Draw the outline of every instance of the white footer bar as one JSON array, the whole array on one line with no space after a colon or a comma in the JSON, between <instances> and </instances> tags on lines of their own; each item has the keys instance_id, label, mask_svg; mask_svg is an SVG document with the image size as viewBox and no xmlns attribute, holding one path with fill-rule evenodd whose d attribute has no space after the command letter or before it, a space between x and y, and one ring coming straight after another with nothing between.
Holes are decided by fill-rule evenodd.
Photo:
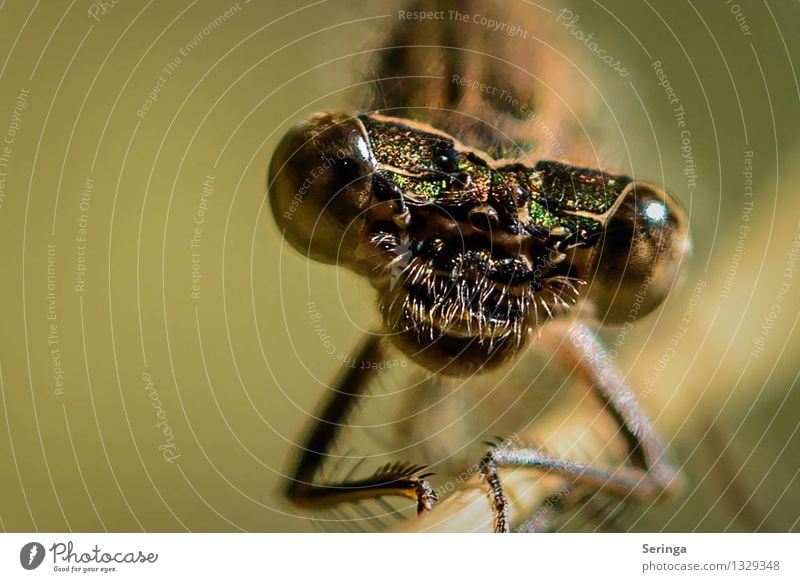
<instances>
[{"instance_id":1,"label":"white footer bar","mask_svg":"<svg viewBox=\"0 0 800 582\"><path fill-rule=\"evenodd\" d=\"M0 580L206 580L224 577L228 580L318 580L323 582L447 580L507 579L540 580L759 580L800 580L800 536L796 534L532 534L528 535L428 534L51 534L0 534Z\"/></svg>"}]
</instances>

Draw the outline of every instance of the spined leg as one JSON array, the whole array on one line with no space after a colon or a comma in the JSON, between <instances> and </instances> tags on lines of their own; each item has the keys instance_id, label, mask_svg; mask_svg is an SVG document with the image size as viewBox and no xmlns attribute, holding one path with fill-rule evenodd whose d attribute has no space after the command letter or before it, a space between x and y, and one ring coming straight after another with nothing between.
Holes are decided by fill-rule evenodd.
<instances>
[{"instance_id":1,"label":"spined leg","mask_svg":"<svg viewBox=\"0 0 800 582\"><path fill-rule=\"evenodd\" d=\"M392 495L404 496L416 501L418 514L430 510L438 499L426 479L431 473L425 472L425 467L402 463L384 465L370 477L359 479L345 479L331 483L317 482L317 474L337 437L347 415L378 370L372 366L356 366L346 368L325 404L321 413L303 447L303 451L287 489L288 498L299 506L311 508L324 508L347 502L352 502ZM378 335L370 335L362 345L356 357L357 362L380 362L384 356Z\"/></svg>"},{"instance_id":2,"label":"spined leg","mask_svg":"<svg viewBox=\"0 0 800 582\"><path fill-rule=\"evenodd\" d=\"M499 467L540 467L568 477L576 483L624 496L631 496L638 499L652 499L663 493L673 493L680 489L680 477L672 466L664 459L662 446L649 421L639 406L632 391L625 385L593 331L586 326L578 324L569 327L551 322L543 332L541 341L588 380L616 418L631 444L630 463L619 468L594 467L584 463L561 459L540 449L507 442L490 450L480 463L480 474L489 487L489 495L495 515L495 532L509 532L509 506L498 473Z\"/></svg>"}]
</instances>

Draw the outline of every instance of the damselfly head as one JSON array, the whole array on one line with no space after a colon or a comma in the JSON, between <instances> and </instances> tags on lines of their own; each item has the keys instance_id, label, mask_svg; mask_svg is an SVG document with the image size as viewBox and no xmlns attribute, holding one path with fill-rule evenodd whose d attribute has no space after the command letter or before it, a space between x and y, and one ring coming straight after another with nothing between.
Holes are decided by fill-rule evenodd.
<instances>
[{"instance_id":1,"label":"damselfly head","mask_svg":"<svg viewBox=\"0 0 800 582\"><path fill-rule=\"evenodd\" d=\"M533 166L495 160L428 126L380 115L319 114L287 133L272 158L269 181L270 204L287 240L297 249L315 260L342 265L366 276L378 290L384 326L397 345L424 366L444 374L465 374L486 370L507 361L524 348L533 329L549 319L570 311L580 300L588 299L599 318L619 323L636 300L639 316L658 306L673 283L688 243L684 213L665 192L621 176L546 160Z\"/></svg>"}]
</instances>

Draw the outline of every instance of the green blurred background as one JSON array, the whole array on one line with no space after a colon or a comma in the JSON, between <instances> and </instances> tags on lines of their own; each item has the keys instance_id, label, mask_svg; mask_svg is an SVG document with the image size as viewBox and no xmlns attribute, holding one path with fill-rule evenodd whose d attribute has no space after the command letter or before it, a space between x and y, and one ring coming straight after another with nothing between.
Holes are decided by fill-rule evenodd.
<instances>
[{"instance_id":1,"label":"green blurred background","mask_svg":"<svg viewBox=\"0 0 800 582\"><path fill-rule=\"evenodd\" d=\"M281 133L313 111L356 107L349 87L363 79L366 50L396 21L398 2L196 1L36 2L9 0L0 4L0 146L0 273L0 389L0 527L8 531L239 531L310 531L311 523L282 501L279 491L293 445L340 362L323 347L306 311L311 296L338 351L348 352L376 317L369 288L355 277L309 263L282 245L277 227L262 211L268 160ZM800 271L796 263L800 230L798 149L800 90L797 79L799 6L788 2L571 2L582 26L630 67L630 78L615 76L587 54L587 76L599 87L616 130L605 160L667 185L688 208L696 252L684 285L658 314L637 324L618 350L621 364L690 479L689 494L669 506L647 510L636 529L722 531L799 530L800 402L797 384ZM651 64L659 59L686 113L698 182L688 186L680 131ZM747 151L752 151L752 197L745 193Z\"/></svg>"}]
</instances>

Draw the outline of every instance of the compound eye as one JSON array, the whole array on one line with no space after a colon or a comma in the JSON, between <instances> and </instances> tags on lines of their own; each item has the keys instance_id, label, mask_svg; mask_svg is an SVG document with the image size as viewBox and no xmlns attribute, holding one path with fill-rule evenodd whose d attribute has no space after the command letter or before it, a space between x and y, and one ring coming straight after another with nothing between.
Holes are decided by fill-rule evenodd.
<instances>
[{"instance_id":1,"label":"compound eye","mask_svg":"<svg viewBox=\"0 0 800 582\"><path fill-rule=\"evenodd\" d=\"M489 232L498 228L499 224L499 217L497 211L491 206L487 204L483 204L470 210L468 216L469 221L472 227L479 231Z\"/></svg>"},{"instance_id":2,"label":"compound eye","mask_svg":"<svg viewBox=\"0 0 800 582\"><path fill-rule=\"evenodd\" d=\"M354 247L364 221L363 212L371 198L374 163L372 152L360 122L347 113L317 115L287 132L276 149L271 161L269 177L269 200L274 217L288 242L299 251L311 258L329 263L338 262L345 257L339 251Z\"/></svg>"},{"instance_id":3,"label":"compound eye","mask_svg":"<svg viewBox=\"0 0 800 582\"><path fill-rule=\"evenodd\" d=\"M686 216L677 202L666 192L646 183L632 183L621 193L621 199L607 221L604 234L596 247L596 271L592 281L590 296L598 310L598 316L607 323L620 323L650 312L662 302L677 280L680 268L691 253Z\"/></svg>"}]
</instances>

